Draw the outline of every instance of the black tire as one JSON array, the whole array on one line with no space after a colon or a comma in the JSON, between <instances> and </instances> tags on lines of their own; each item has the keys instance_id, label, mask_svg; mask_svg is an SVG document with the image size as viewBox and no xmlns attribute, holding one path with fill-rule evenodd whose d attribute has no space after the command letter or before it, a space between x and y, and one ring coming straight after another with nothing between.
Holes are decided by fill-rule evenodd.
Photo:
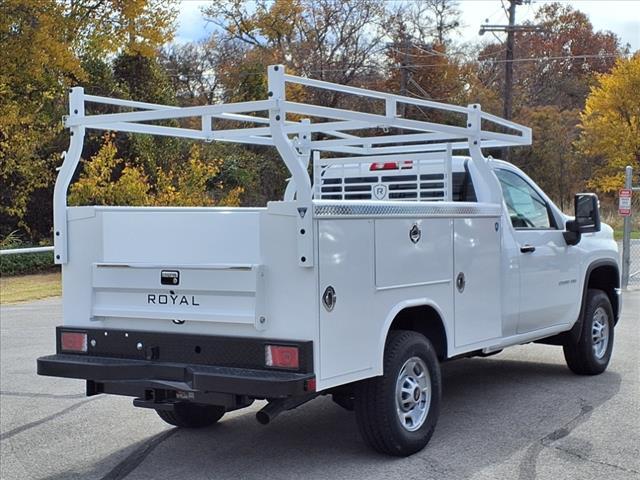
<instances>
[{"instance_id":1,"label":"black tire","mask_svg":"<svg viewBox=\"0 0 640 480\"><path fill-rule=\"evenodd\" d=\"M343 408L348 411L354 411L354 398L352 395L336 394L332 394L332 399L335 403Z\"/></svg>"},{"instance_id":2,"label":"black tire","mask_svg":"<svg viewBox=\"0 0 640 480\"><path fill-rule=\"evenodd\" d=\"M566 363L571 371L580 375L596 375L605 371L609 363L612 353L614 338L614 316L609 298L603 291L595 289L588 289L585 306L581 320L581 328L580 335L577 341L570 338L564 343L563 348ZM598 352L594 333L598 329L595 325L597 316L599 323L605 323L607 331L607 340L601 344L607 348ZM606 319L602 316L604 312Z\"/></svg>"},{"instance_id":3,"label":"black tire","mask_svg":"<svg viewBox=\"0 0 640 480\"><path fill-rule=\"evenodd\" d=\"M174 410L155 410L161 419L170 424L178 427L187 428L202 428L212 425L222 418L225 412L225 408L221 406L206 405L189 403L184 402L176 404Z\"/></svg>"},{"instance_id":4,"label":"black tire","mask_svg":"<svg viewBox=\"0 0 640 480\"><path fill-rule=\"evenodd\" d=\"M363 439L375 450L381 453L403 457L418 452L426 446L434 431L439 414L441 394L441 378L439 362L433 346L427 338L417 332L397 330L389 333L385 349L383 375L358 382L355 388L355 410L357 423ZM416 357L422 360L429 375L425 382L429 384L430 392L430 402L425 408L427 413L422 424L415 422L420 427L413 431L408 430L400 420L397 408L398 404L396 385L403 366Z\"/></svg>"}]
</instances>

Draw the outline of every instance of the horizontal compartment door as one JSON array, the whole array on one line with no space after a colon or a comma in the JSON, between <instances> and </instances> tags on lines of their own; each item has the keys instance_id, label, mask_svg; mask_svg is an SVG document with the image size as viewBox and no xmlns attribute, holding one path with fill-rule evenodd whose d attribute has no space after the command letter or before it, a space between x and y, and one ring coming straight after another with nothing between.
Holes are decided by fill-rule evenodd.
<instances>
[{"instance_id":1,"label":"horizontal compartment door","mask_svg":"<svg viewBox=\"0 0 640 480\"><path fill-rule=\"evenodd\" d=\"M256 320L262 314L259 299L263 274L262 265L206 265L194 266L172 265L118 264L97 263L93 265L93 296L92 317L139 318L181 320L260 325Z\"/></svg>"}]
</instances>

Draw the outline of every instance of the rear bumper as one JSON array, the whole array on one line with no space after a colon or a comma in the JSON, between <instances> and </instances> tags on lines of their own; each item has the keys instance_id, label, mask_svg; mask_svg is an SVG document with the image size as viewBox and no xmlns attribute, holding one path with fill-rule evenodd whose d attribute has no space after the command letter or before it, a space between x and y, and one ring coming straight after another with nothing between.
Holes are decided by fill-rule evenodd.
<instances>
[{"instance_id":1,"label":"rear bumper","mask_svg":"<svg viewBox=\"0 0 640 480\"><path fill-rule=\"evenodd\" d=\"M149 398L172 398L176 396L207 402L216 401L215 397L282 398L307 394L314 391L313 342L187 334L109 329L90 329L57 327L57 354L38 358L37 363L38 374L43 375L87 380L87 394L109 393ZM299 368L286 370L265 367L265 346L269 344L296 346L299 351ZM61 331L83 332L87 334L87 353L66 353L61 346Z\"/></svg>"},{"instance_id":2,"label":"rear bumper","mask_svg":"<svg viewBox=\"0 0 640 480\"><path fill-rule=\"evenodd\" d=\"M157 362L153 361L87 356L71 354L58 354L42 357L37 360L37 371L39 375L73 378L90 380L95 383L112 385L119 384L139 387L141 389L157 389L199 393L214 392L262 398L276 398L307 394L307 381L314 379L314 374L258 370L241 368Z\"/></svg>"}]
</instances>

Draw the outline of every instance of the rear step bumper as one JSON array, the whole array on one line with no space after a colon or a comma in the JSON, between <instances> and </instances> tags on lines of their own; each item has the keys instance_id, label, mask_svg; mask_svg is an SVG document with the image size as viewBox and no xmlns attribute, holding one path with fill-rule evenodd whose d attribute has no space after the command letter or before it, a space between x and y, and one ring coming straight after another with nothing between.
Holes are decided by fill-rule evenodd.
<instances>
[{"instance_id":1,"label":"rear step bumper","mask_svg":"<svg viewBox=\"0 0 640 480\"><path fill-rule=\"evenodd\" d=\"M308 394L308 381L315 379L314 374L203 365L194 365L143 360L88 356L73 354L58 354L42 357L37 360L37 371L39 375L84 379L98 383L135 385L142 388L197 392L209 392L242 395L259 398L280 398Z\"/></svg>"}]
</instances>

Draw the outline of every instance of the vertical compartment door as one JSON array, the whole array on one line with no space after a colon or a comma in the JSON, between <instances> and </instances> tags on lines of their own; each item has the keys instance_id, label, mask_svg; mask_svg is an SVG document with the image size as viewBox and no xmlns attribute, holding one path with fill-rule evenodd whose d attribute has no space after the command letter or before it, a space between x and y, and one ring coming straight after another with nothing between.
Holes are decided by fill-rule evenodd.
<instances>
[{"instance_id":1,"label":"vertical compartment door","mask_svg":"<svg viewBox=\"0 0 640 480\"><path fill-rule=\"evenodd\" d=\"M477 218L459 218L454 220L454 276L455 336L455 347L460 347L502 336L500 257L501 243L500 218L475 217Z\"/></svg>"},{"instance_id":2,"label":"vertical compartment door","mask_svg":"<svg viewBox=\"0 0 640 480\"><path fill-rule=\"evenodd\" d=\"M319 302L320 358L320 376L323 381L370 369L374 360L374 353L370 351L372 345L377 345L378 332L372 321L372 297L374 290L374 239L373 220L363 219L319 220L319 294L326 297Z\"/></svg>"}]
</instances>

